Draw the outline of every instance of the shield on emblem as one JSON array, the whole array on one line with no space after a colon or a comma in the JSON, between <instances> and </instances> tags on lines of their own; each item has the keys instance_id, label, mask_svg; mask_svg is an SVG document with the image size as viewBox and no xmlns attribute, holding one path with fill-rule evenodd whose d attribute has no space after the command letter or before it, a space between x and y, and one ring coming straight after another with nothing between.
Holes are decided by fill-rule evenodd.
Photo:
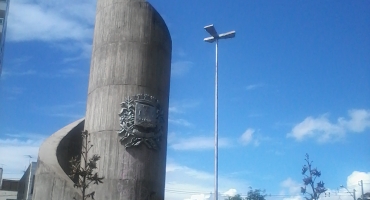
<instances>
[{"instance_id":1,"label":"shield on emblem","mask_svg":"<svg viewBox=\"0 0 370 200\"><path fill-rule=\"evenodd\" d=\"M149 103L145 102L136 102L135 109L135 116L134 125L141 126L147 128L155 128L157 123L157 110L155 106Z\"/></svg>"},{"instance_id":2,"label":"shield on emblem","mask_svg":"<svg viewBox=\"0 0 370 200\"><path fill-rule=\"evenodd\" d=\"M159 143L163 132L163 112L160 106L159 102L155 97L144 94L139 94L134 96L130 96L121 103L121 110L119 114L121 130L118 133L121 142L126 148L140 145L141 144L145 144L148 148L156 150L159 149L160 145Z\"/></svg>"}]
</instances>

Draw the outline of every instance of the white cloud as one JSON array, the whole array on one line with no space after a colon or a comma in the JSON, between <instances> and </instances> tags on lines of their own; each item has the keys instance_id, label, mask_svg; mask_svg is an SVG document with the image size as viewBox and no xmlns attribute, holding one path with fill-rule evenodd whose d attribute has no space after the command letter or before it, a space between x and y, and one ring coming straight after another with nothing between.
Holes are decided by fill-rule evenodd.
<instances>
[{"instance_id":1,"label":"white cloud","mask_svg":"<svg viewBox=\"0 0 370 200\"><path fill-rule=\"evenodd\" d=\"M285 190L287 190L287 192L290 196L291 195L296 195L300 193L300 189L302 184L299 183L295 181L289 177L290 178L288 178L281 182L281 187ZM283 193L287 193L286 192L282 191Z\"/></svg>"},{"instance_id":2,"label":"white cloud","mask_svg":"<svg viewBox=\"0 0 370 200\"><path fill-rule=\"evenodd\" d=\"M93 26L90 19L94 17L92 10L94 10L94 3L82 3L67 1L56 1L52 3L48 3L41 1L11 1L9 15L7 39L11 41L28 41L32 40L51 41L70 39L79 41L91 38L93 31ZM77 12L75 8L84 6ZM72 7L70 3L74 3Z\"/></svg>"},{"instance_id":3,"label":"white cloud","mask_svg":"<svg viewBox=\"0 0 370 200\"><path fill-rule=\"evenodd\" d=\"M301 184L289 177L280 183L281 188L280 195L285 197L282 199L285 200L302 200L304 199L302 195L300 193L300 187L303 185Z\"/></svg>"},{"instance_id":4,"label":"white cloud","mask_svg":"<svg viewBox=\"0 0 370 200\"><path fill-rule=\"evenodd\" d=\"M239 140L241 144L246 145L253 144L255 146L259 146L260 144L260 140L255 137L255 132L257 132L253 129L249 128L240 136Z\"/></svg>"},{"instance_id":5,"label":"white cloud","mask_svg":"<svg viewBox=\"0 0 370 200\"><path fill-rule=\"evenodd\" d=\"M353 189L355 189L355 193L356 199L361 198L361 190L360 181L363 180L364 185L364 193L369 192L370 190L370 185L368 184L370 181L370 172L365 172L353 171L347 178L347 184L342 187L337 188L333 189L328 188L328 189L325 194L320 195L320 199L325 200L339 200L337 199L344 200L353 200Z\"/></svg>"},{"instance_id":6,"label":"white cloud","mask_svg":"<svg viewBox=\"0 0 370 200\"><path fill-rule=\"evenodd\" d=\"M89 58L91 56L92 52L92 42L77 42L79 43L75 43L71 48L72 50L74 49L81 50L82 53L79 55L74 57L66 58L63 61L66 63L71 62L82 59L83 58Z\"/></svg>"},{"instance_id":7,"label":"white cloud","mask_svg":"<svg viewBox=\"0 0 370 200\"><path fill-rule=\"evenodd\" d=\"M212 195L198 194L196 195L191 195L190 199L184 199L187 200L210 200L210 196Z\"/></svg>"},{"instance_id":8,"label":"white cloud","mask_svg":"<svg viewBox=\"0 0 370 200\"><path fill-rule=\"evenodd\" d=\"M170 145L171 148L175 150L209 150L214 149L214 137L196 136L198 137L182 138L176 138ZM224 138L219 138L218 144L219 148L226 147L230 146L230 142L228 139Z\"/></svg>"},{"instance_id":9,"label":"white cloud","mask_svg":"<svg viewBox=\"0 0 370 200\"><path fill-rule=\"evenodd\" d=\"M179 48L178 48L173 52L175 52L177 56L182 57L186 57L187 54L186 53L184 50L185 49Z\"/></svg>"},{"instance_id":10,"label":"white cloud","mask_svg":"<svg viewBox=\"0 0 370 200\"><path fill-rule=\"evenodd\" d=\"M91 46L93 34L95 7L95 1L82 0L78 1L66 0L63 1L59 0L52 1L42 0L19 0L15 1L10 1L10 8L7 32L7 40L15 42L30 41L42 41L47 42L66 51L70 51L77 52L82 55L75 57L78 58L82 57L84 58L89 57L91 53Z\"/></svg>"},{"instance_id":11,"label":"white cloud","mask_svg":"<svg viewBox=\"0 0 370 200\"><path fill-rule=\"evenodd\" d=\"M84 117L85 111L86 102L80 101L76 101L78 102L72 102L68 104L67 104L48 106L39 107L38 110L42 113L46 115L54 117L67 118L72 120L73 121Z\"/></svg>"},{"instance_id":12,"label":"white cloud","mask_svg":"<svg viewBox=\"0 0 370 200\"><path fill-rule=\"evenodd\" d=\"M171 99L170 102L169 110L170 114L183 114L190 110L199 106L200 104L200 102L192 99L185 99L181 101L175 101Z\"/></svg>"},{"instance_id":13,"label":"white cloud","mask_svg":"<svg viewBox=\"0 0 370 200\"><path fill-rule=\"evenodd\" d=\"M255 130L250 128L248 129L244 132L240 138L240 140L243 145L247 145L253 141L253 135L255 132Z\"/></svg>"},{"instance_id":14,"label":"white cloud","mask_svg":"<svg viewBox=\"0 0 370 200\"><path fill-rule=\"evenodd\" d=\"M171 119L171 117L168 121L170 122L168 123L171 123L175 125L186 126L184 127L189 127L193 126L193 124L184 119Z\"/></svg>"},{"instance_id":15,"label":"white cloud","mask_svg":"<svg viewBox=\"0 0 370 200\"><path fill-rule=\"evenodd\" d=\"M24 88L19 87L15 86L6 87L4 86L5 87L0 87L0 91L3 93L7 100L12 100L16 99L21 95L24 93Z\"/></svg>"},{"instance_id":16,"label":"white cloud","mask_svg":"<svg viewBox=\"0 0 370 200\"><path fill-rule=\"evenodd\" d=\"M246 88L246 90L254 90L261 87L265 86L265 84L250 84L252 85L248 85Z\"/></svg>"},{"instance_id":17,"label":"white cloud","mask_svg":"<svg viewBox=\"0 0 370 200\"><path fill-rule=\"evenodd\" d=\"M364 193L369 192L370 192L370 172L366 172L354 171L347 177L347 186L346 186L349 191L353 191L354 188L356 191L356 197L361 197L361 190L360 181L362 180L364 184L363 185ZM341 189L342 192L348 192L344 189Z\"/></svg>"},{"instance_id":18,"label":"white cloud","mask_svg":"<svg viewBox=\"0 0 370 200\"><path fill-rule=\"evenodd\" d=\"M177 200L183 200L189 198L189 196L194 199L197 197L208 194L209 192L213 191L213 174L212 174L194 169L187 167L171 163L167 164L166 171L166 190L165 188L166 195L166 199Z\"/></svg>"},{"instance_id":19,"label":"white cloud","mask_svg":"<svg viewBox=\"0 0 370 200\"><path fill-rule=\"evenodd\" d=\"M324 115L318 118L308 117L302 122L297 125L293 128L291 133L287 136L293 137L297 140L301 141L302 140L308 137L312 137L316 136L318 141L323 142L324 142L332 138L338 137L342 137L345 133L343 128L335 124L330 123L326 116Z\"/></svg>"},{"instance_id":20,"label":"white cloud","mask_svg":"<svg viewBox=\"0 0 370 200\"><path fill-rule=\"evenodd\" d=\"M190 69L192 67L193 63L194 62L188 61L177 61L172 63L171 74L173 76L178 76L186 74Z\"/></svg>"},{"instance_id":21,"label":"white cloud","mask_svg":"<svg viewBox=\"0 0 370 200\"><path fill-rule=\"evenodd\" d=\"M13 134L9 134L4 138L0 138L0 162L3 166L4 171L3 178L15 179L19 179L23 175L23 171L27 168L30 161L37 161L38 151L40 145L44 139L42 136L35 134L23 134L19 135Z\"/></svg>"},{"instance_id":22,"label":"white cloud","mask_svg":"<svg viewBox=\"0 0 370 200\"><path fill-rule=\"evenodd\" d=\"M17 70L10 71L6 70L4 70L3 74L4 78L15 77L32 76L36 76L42 78L49 78L47 79L54 78L69 78L74 76L78 76L82 77L83 76L88 77L88 76L87 72L83 71L80 69L76 67L70 67L68 68L62 69L53 73L47 73L38 71L31 69L25 71ZM80 60L83 57L79 57Z\"/></svg>"},{"instance_id":23,"label":"white cloud","mask_svg":"<svg viewBox=\"0 0 370 200\"><path fill-rule=\"evenodd\" d=\"M177 172L181 171L190 176L196 179L203 180L213 180L213 174L209 174L209 173L196 170L188 167L175 164L168 164L166 168L166 172Z\"/></svg>"},{"instance_id":24,"label":"white cloud","mask_svg":"<svg viewBox=\"0 0 370 200\"><path fill-rule=\"evenodd\" d=\"M366 110L362 109L360 110L350 110L349 112L350 120L346 120L342 118L338 119L339 124L344 127L353 132L363 132L365 129L370 127L370 110Z\"/></svg>"},{"instance_id":25,"label":"white cloud","mask_svg":"<svg viewBox=\"0 0 370 200\"><path fill-rule=\"evenodd\" d=\"M3 76L7 77L8 76L25 76L32 75L36 74L36 71L34 70L28 69L30 70L20 71L12 71L4 70L3 72Z\"/></svg>"},{"instance_id":26,"label":"white cloud","mask_svg":"<svg viewBox=\"0 0 370 200\"><path fill-rule=\"evenodd\" d=\"M170 104L169 108L169 112L172 113L179 113L180 112L178 107L172 106Z\"/></svg>"},{"instance_id":27,"label":"white cloud","mask_svg":"<svg viewBox=\"0 0 370 200\"><path fill-rule=\"evenodd\" d=\"M359 183L363 179L364 193L370 191L370 185L368 184L370 181L370 172L365 172L353 171L347 178L347 182L344 188L333 188L335 189L327 188L326 192L320 195L320 200L353 200L353 196L347 191L352 192L354 188L356 191L356 198L361 198L361 187ZM300 188L303 184L293 180L290 178L285 179L287 180L282 181L280 185L282 189L280 192L280 195L287 196L284 200L302 200L304 199L300 192Z\"/></svg>"},{"instance_id":28,"label":"white cloud","mask_svg":"<svg viewBox=\"0 0 370 200\"><path fill-rule=\"evenodd\" d=\"M31 62L32 58L33 57L27 56L23 56L19 57L13 58L9 61L8 60L9 65L13 66L11 67L14 68L19 68L30 62Z\"/></svg>"},{"instance_id":29,"label":"white cloud","mask_svg":"<svg viewBox=\"0 0 370 200\"><path fill-rule=\"evenodd\" d=\"M303 200L303 197L298 195L294 195L296 196L284 197L283 200Z\"/></svg>"},{"instance_id":30,"label":"white cloud","mask_svg":"<svg viewBox=\"0 0 370 200\"><path fill-rule=\"evenodd\" d=\"M236 195L237 194L237 190L232 188L233 189L230 189L222 194L225 196L227 196L232 197Z\"/></svg>"},{"instance_id":31,"label":"white cloud","mask_svg":"<svg viewBox=\"0 0 370 200\"><path fill-rule=\"evenodd\" d=\"M366 129L370 127L370 110L358 109L360 110L350 110L349 115L350 119L339 118L336 123L330 122L327 115L323 115L317 118L311 117L307 117L306 119L294 126L291 132L287 134L288 137L292 137L299 141L301 141L307 138L315 138L319 142L324 143L322 142L334 141L340 139L345 136L346 133L351 132L362 132Z\"/></svg>"},{"instance_id":32,"label":"white cloud","mask_svg":"<svg viewBox=\"0 0 370 200\"><path fill-rule=\"evenodd\" d=\"M192 168L172 163L168 163L166 170L166 199L175 200L205 200L212 199L212 195L210 195L214 190L214 174L208 172L202 171ZM246 180L233 179L219 175L219 192L224 196L227 194L232 194L232 192L237 190L242 191L247 191L248 188ZM224 199L220 195L220 199ZM237 188L235 189L228 189L230 188Z\"/></svg>"},{"instance_id":33,"label":"white cloud","mask_svg":"<svg viewBox=\"0 0 370 200\"><path fill-rule=\"evenodd\" d=\"M66 68L61 70L58 72L62 75L70 76L73 75L86 75L88 74L84 74L80 69L76 68Z\"/></svg>"},{"instance_id":34,"label":"white cloud","mask_svg":"<svg viewBox=\"0 0 370 200\"><path fill-rule=\"evenodd\" d=\"M36 76L40 78L45 78L49 79L58 78L69 78L73 76L78 76L82 77L83 76L88 77L88 73L77 68L70 67L68 68L62 69L57 71L53 73L47 73L38 71L31 69L24 71L19 70L7 71L9 70L4 71L4 78L14 77L29 76Z\"/></svg>"}]
</instances>

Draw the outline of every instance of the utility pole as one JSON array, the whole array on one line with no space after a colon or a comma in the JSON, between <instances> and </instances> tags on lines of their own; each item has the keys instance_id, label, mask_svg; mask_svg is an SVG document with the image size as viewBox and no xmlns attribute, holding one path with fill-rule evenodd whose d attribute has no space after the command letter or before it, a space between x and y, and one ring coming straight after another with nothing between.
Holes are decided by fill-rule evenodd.
<instances>
[{"instance_id":1,"label":"utility pole","mask_svg":"<svg viewBox=\"0 0 370 200\"><path fill-rule=\"evenodd\" d=\"M356 190L354 189L353 188L353 193L348 190L345 186L341 185L340 187L346 189L348 193L352 196L354 200L356 200L356 193L355 195Z\"/></svg>"},{"instance_id":2,"label":"utility pole","mask_svg":"<svg viewBox=\"0 0 370 200\"><path fill-rule=\"evenodd\" d=\"M361 199L364 200L363 197L364 199L364 194L363 185L363 181L362 179L359 183L361 187L362 195L361 194Z\"/></svg>"}]
</instances>

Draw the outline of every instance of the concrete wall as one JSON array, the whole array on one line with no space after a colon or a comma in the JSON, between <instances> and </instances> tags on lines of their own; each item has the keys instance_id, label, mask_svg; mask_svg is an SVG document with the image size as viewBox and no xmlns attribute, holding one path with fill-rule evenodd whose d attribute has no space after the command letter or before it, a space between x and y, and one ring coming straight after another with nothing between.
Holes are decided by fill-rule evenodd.
<instances>
[{"instance_id":1,"label":"concrete wall","mask_svg":"<svg viewBox=\"0 0 370 200\"><path fill-rule=\"evenodd\" d=\"M33 192L33 200L44 200L48 199L53 200L64 200L76 198L77 200L81 200L81 194L79 190L73 187L74 185L73 181L67 176L68 170L63 170L63 168L68 169L70 168L64 163L67 162L72 158L70 157L79 153L77 152L80 147L74 147L70 145L79 145L72 141L81 137L81 132L83 129L83 118L66 126L55 133L51 136L40 146L35 177ZM63 161L60 163L57 161L59 160Z\"/></svg>"},{"instance_id":2,"label":"concrete wall","mask_svg":"<svg viewBox=\"0 0 370 200\"><path fill-rule=\"evenodd\" d=\"M5 179L3 179L1 190L10 191L16 191L18 190L19 180Z\"/></svg>"},{"instance_id":3,"label":"concrete wall","mask_svg":"<svg viewBox=\"0 0 370 200\"><path fill-rule=\"evenodd\" d=\"M10 191L0 190L0 200L17 200L17 192L15 191Z\"/></svg>"},{"instance_id":4,"label":"concrete wall","mask_svg":"<svg viewBox=\"0 0 370 200\"><path fill-rule=\"evenodd\" d=\"M80 158L81 157L81 153L82 141L81 133L84 128L84 123L80 123L68 134L62 139L57 147L57 159L60 166L66 174L71 174L71 167L69 161L70 161L72 157L76 157Z\"/></svg>"},{"instance_id":5,"label":"concrete wall","mask_svg":"<svg viewBox=\"0 0 370 200\"><path fill-rule=\"evenodd\" d=\"M17 200L32 200L33 191L34 181L37 164L36 162L31 162L29 166L26 171L22 177L19 181L17 197Z\"/></svg>"},{"instance_id":6,"label":"concrete wall","mask_svg":"<svg viewBox=\"0 0 370 200\"><path fill-rule=\"evenodd\" d=\"M95 198L109 200L141 200L147 199L149 195L155 193L150 199L155 200L164 200L165 173L167 140L167 128L169 93L170 73L172 43L169 32L164 21L151 5L143 0L98 0L97 5L89 84L85 127L91 134L91 139L93 146L92 153L100 155L101 159L98 163L99 175L105 176L104 184L91 187L91 191L95 191ZM120 103L130 96L139 94L147 94L157 98L164 112L164 134L161 139L160 150L154 151L143 145L126 149L119 141L117 132L120 128L118 114L121 108Z\"/></svg>"}]
</instances>

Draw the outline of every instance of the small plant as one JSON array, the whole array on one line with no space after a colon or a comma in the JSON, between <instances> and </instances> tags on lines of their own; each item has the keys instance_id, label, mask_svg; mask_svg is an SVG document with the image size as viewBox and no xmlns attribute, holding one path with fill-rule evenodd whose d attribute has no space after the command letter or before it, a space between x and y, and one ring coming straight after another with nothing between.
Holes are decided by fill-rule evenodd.
<instances>
[{"instance_id":1,"label":"small plant","mask_svg":"<svg viewBox=\"0 0 370 200\"><path fill-rule=\"evenodd\" d=\"M306 197L305 196L306 200L318 200L321 194L325 192L327 190L324 186L324 182L322 181L318 182L316 188L314 186L316 178L321 176L321 172L316 169L318 168L312 168L312 161L309 160L309 155L307 154L304 156L306 157L305 160L307 163L307 165L304 165L302 169L302 175L304 175L304 177L303 181L305 186L303 187L301 187L301 193L304 195L306 195L310 197ZM307 192L306 188L307 186L310 187L312 192Z\"/></svg>"},{"instance_id":2,"label":"small plant","mask_svg":"<svg viewBox=\"0 0 370 200\"><path fill-rule=\"evenodd\" d=\"M69 176L72 180L76 180L75 181L74 187L79 188L82 193L82 200L86 200L89 198L94 199L95 190L90 193L86 194L86 190L91 183L96 184L103 183L104 177L100 177L96 171L94 174L94 170L97 169L97 162L100 158L100 156L96 154L89 158L89 151L93 146L89 140L90 134L86 130L81 133L82 139L82 145L81 156L74 157L70 160L71 168L71 173Z\"/></svg>"}]
</instances>

